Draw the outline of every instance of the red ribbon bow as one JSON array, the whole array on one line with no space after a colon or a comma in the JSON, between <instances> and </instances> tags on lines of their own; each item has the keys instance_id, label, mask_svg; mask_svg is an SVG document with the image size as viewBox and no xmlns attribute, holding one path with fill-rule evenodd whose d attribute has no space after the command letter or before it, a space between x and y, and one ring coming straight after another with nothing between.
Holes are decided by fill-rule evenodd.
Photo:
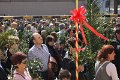
<instances>
[{"instance_id":1,"label":"red ribbon bow","mask_svg":"<svg viewBox=\"0 0 120 80\"><path fill-rule=\"evenodd\" d=\"M72 20L76 23L80 23L80 30L82 34L83 38L84 41L87 46L87 42L86 39L82 25L83 24L88 28L96 35L101 38L105 40L107 40L109 39L103 36L103 35L99 33L91 26L85 21L86 19L86 17L84 15L86 14L86 10L84 6L82 6L78 9L79 10L75 9L71 11L72 15L70 18Z\"/></svg>"}]
</instances>

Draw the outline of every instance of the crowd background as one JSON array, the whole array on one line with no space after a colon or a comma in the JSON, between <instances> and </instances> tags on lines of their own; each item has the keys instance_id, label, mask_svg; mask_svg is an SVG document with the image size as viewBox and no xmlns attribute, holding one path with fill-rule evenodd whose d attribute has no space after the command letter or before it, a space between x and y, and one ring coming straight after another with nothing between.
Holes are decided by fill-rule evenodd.
<instances>
[{"instance_id":1,"label":"crowd background","mask_svg":"<svg viewBox=\"0 0 120 80\"><path fill-rule=\"evenodd\" d=\"M67 17L62 16L56 17L53 16L53 17L48 16L48 17L43 16L39 18L32 18L28 19L26 16L26 18L12 19L2 19L0 25L0 48L5 57L4 56L4 60L7 60L2 62L4 62L9 61L6 63L10 63L10 64L7 65L11 65L10 57L13 55L10 53L16 53L14 52L20 51L24 52L26 55L28 52L28 51L33 45L31 38L31 35L35 32L36 32L40 33L43 38L44 43L47 45L46 42L52 42L53 44L51 37L47 36L50 35L54 36L54 47L59 54L63 61L65 59L64 64L63 64L62 68L66 68L70 65L64 65L69 63L65 63L70 61L71 64L74 64L74 54L72 58L71 54L67 55L64 54L69 53L74 53L75 51L75 43L74 45L75 40L75 23L70 20L69 16ZM86 50L79 52L79 65L83 65L79 68L82 68L79 73L80 80L93 80L93 79L95 76L95 71L94 66L95 68L96 54L97 52L103 44L110 43L111 43L112 39L115 38L114 33L115 25L119 23L120 23L120 22L119 18L114 17L110 18L105 17L97 16L99 13L99 8L94 5L90 6L89 1L88 2L86 6L87 10L87 16L86 14L87 20L87 22L99 32L108 38L109 38L109 42L104 41L95 35L83 25L83 26L88 43L87 47L86 45L85 45L80 32L79 30L79 47L82 47ZM28 65L29 68L31 64L34 67L31 69L36 69L36 66L40 66L38 65L42 63L40 63L32 61ZM12 75L11 67L8 67L4 66L7 72L11 77ZM33 74L30 75L34 78L35 76L36 78L36 70L31 70ZM74 70L70 68L67 70L71 70L71 74L73 71L73 74L75 69L73 65L72 68L74 68ZM54 76L58 76L58 71L54 70L57 75L53 74L51 75ZM56 64L53 59L53 62L50 62ZM55 70L55 67L56 65L53 66ZM74 38L71 39L71 37L74 37ZM53 49L51 46L50 49ZM68 59L65 58L68 57ZM69 61L65 61L67 60L69 60ZM57 66L60 67L62 66Z\"/></svg>"},{"instance_id":2,"label":"crowd background","mask_svg":"<svg viewBox=\"0 0 120 80\"><path fill-rule=\"evenodd\" d=\"M71 47L75 48L75 26L74 22L71 21L69 17L41 17L43 18L25 19L15 19L5 20L1 20L0 27L0 39L1 43L0 47L3 52L4 56L5 54L5 58L8 62L6 63L10 63L9 59L12 54L7 54L10 52L6 52L10 50L12 52L10 53L15 53L17 51L21 51L27 54L29 49L33 46L33 41L32 43L31 37L34 32L38 32L43 38L43 43L47 45L49 49L49 47L48 42L52 41L49 39L52 38L48 35L52 35L54 37L54 41L53 46L59 55L59 56L64 62L64 64L62 65L66 64L64 60L65 60L64 57L68 56L64 54L69 53L71 53L71 49L70 46L73 46ZM79 32L79 47L85 48L85 50L80 52L79 53L79 65L83 65L85 69L81 72L80 71L80 76L85 80L85 79L90 80L94 78L94 74L95 74L94 70L94 66L96 53L100 46L104 44L107 43L94 36L92 38L89 36L93 35L86 29L86 36L88 41L91 41L88 39L95 39L94 42L95 40L94 44L93 42L91 43L86 47L82 38L80 31ZM116 19L112 18L114 19L109 19L111 22L111 24L107 25L106 23L103 25L105 29L99 29L100 28L102 28L102 26L97 29L99 32L104 33L104 35L112 39L113 35L115 22L113 21ZM10 75L11 71L8 71L12 68L9 66L8 70L6 70ZM39 64L34 63L36 64L32 65L34 67ZM32 76L36 76L38 74L32 74ZM112 28L108 28L108 27L112 25ZM52 56L56 56L56 54L52 54ZM59 71L61 67L59 64ZM63 66L63 67L64 68L68 67L67 66ZM71 37L73 41L71 43ZM57 75L59 72L56 71ZM118 22L119 22L119 20L115 20ZM95 48L90 48L93 46ZM36 72L32 72L30 73L34 73ZM12 64L7 64L10 65L11 65ZM58 61L60 60L55 60ZM59 61L58 63L60 64ZM27 64L30 65L32 64ZM73 50L74 53L74 49ZM108 35L109 34L111 35Z\"/></svg>"}]
</instances>

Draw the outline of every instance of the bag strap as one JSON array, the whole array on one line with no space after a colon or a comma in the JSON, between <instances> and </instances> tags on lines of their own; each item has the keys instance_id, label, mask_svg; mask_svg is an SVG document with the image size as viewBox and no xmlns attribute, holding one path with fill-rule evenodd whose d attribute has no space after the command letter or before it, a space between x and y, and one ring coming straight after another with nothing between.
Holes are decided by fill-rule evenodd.
<instances>
[{"instance_id":1,"label":"bag strap","mask_svg":"<svg viewBox=\"0 0 120 80\"><path fill-rule=\"evenodd\" d=\"M22 74L18 73L14 73L21 76L25 79L25 78Z\"/></svg>"},{"instance_id":2,"label":"bag strap","mask_svg":"<svg viewBox=\"0 0 120 80\"><path fill-rule=\"evenodd\" d=\"M111 63L109 62L104 62L103 64L99 66L96 72L97 74L98 72L102 66L103 66L107 63Z\"/></svg>"}]
</instances>

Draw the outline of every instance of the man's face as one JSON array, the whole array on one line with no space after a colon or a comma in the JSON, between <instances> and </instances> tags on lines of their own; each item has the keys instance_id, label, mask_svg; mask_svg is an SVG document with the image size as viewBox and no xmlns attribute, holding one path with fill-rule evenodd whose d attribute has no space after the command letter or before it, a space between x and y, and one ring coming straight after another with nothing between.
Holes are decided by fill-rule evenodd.
<instances>
[{"instance_id":1,"label":"man's face","mask_svg":"<svg viewBox=\"0 0 120 80\"><path fill-rule=\"evenodd\" d=\"M34 34L34 38L33 42L36 44L38 44L38 45L43 43L43 39L40 34L36 34L35 36Z\"/></svg>"},{"instance_id":2,"label":"man's face","mask_svg":"<svg viewBox=\"0 0 120 80\"><path fill-rule=\"evenodd\" d=\"M17 27L17 23L13 22L11 25L12 28L16 29Z\"/></svg>"},{"instance_id":3,"label":"man's face","mask_svg":"<svg viewBox=\"0 0 120 80\"><path fill-rule=\"evenodd\" d=\"M4 56L1 50L0 51L0 60L5 58L4 57Z\"/></svg>"},{"instance_id":4,"label":"man's face","mask_svg":"<svg viewBox=\"0 0 120 80\"><path fill-rule=\"evenodd\" d=\"M2 24L0 27L0 30L3 30L4 28L4 26Z\"/></svg>"},{"instance_id":5,"label":"man's face","mask_svg":"<svg viewBox=\"0 0 120 80\"><path fill-rule=\"evenodd\" d=\"M116 37L119 41L120 39L120 32L116 33Z\"/></svg>"}]
</instances>

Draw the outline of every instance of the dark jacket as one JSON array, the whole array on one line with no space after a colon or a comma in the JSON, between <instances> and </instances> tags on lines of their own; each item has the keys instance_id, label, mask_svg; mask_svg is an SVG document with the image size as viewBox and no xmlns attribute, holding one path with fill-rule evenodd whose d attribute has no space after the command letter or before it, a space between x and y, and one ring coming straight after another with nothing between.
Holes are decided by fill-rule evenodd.
<instances>
[{"instance_id":1,"label":"dark jacket","mask_svg":"<svg viewBox=\"0 0 120 80\"><path fill-rule=\"evenodd\" d=\"M10 74L11 66L12 65L11 58L12 54L8 51L10 50L7 50L7 58L6 62L1 62L1 64L3 68L7 74L7 75Z\"/></svg>"},{"instance_id":2,"label":"dark jacket","mask_svg":"<svg viewBox=\"0 0 120 80\"><path fill-rule=\"evenodd\" d=\"M115 60L113 61L111 61L115 64L117 71L119 79L120 77L120 41L116 40L113 40L111 43L111 45L113 45L115 52L116 56L115 54Z\"/></svg>"},{"instance_id":3,"label":"dark jacket","mask_svg":"<svg viewBox=\"0 0 120 80\"><path fill-rule=\"evenodd\" d=\"M0 67L0 80L8 80L6 72Z\"/></svg>"}]
</instances>

